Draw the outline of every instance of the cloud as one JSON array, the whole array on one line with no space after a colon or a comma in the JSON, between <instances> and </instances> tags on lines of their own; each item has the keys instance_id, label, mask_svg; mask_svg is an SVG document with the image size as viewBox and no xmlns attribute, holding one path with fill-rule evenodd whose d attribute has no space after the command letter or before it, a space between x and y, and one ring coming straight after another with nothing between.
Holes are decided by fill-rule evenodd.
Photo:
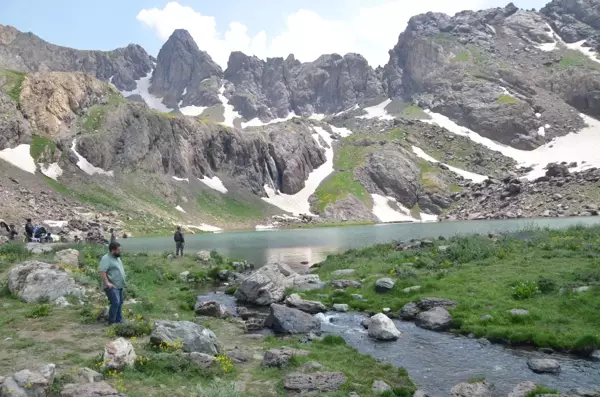
<instances>
[{"instance_id":1,"label":"cloud","mask_svg":"<svg viewBox=\"0 0 600 397\"><path fill-rule=\"evenodd\" d=\"M269 38L265 31L250 36L247 26L239 22L231 22L224 33L217 31L215 17L204 15L190 7L171 1L163 8L142 9L137 16L138 20L154 30L159 39L166 40L174 30L180 28L188 30L201 49L207 51L219 65L225 68L231 51L239 51L262 58L271 57L285 57L292 52L302 62L312 61L323 54L356 52L362 54L372 66L383 65L388 61L388 51L396 44L398 36L404 29L409 18L414 15L430 11L443 12L450 14L466 9L477 9L485 7L497 0L465 0L461 1L435 0L424 0L413 2L402 0L386 0L376 5L357 7L350 17L344 20L326 19L312 10L300 9L288 16L283 30Z\"/></svg>"}]
</instances>

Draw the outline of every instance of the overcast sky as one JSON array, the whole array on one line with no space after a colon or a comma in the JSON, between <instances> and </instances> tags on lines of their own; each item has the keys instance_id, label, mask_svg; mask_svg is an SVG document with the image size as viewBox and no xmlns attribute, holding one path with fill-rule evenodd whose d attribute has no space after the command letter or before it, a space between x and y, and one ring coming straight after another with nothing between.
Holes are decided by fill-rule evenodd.
<instances>
[{"instance_id":1,"label":"overcast sky","mask_svg":"<svg viewBox=\"0 0 600 397\"><path fill-rule=\"evenodd\" d=\"M156 55L162 44L176 28L188 29L200 47L207 52L224 68L230 52L237 50L263 58L279 56L284 57L293 52L300 61L312 61L322 54L357 52L365 56L373 67L388 61L387 51L395 45L398 36L411 16L428 11L435 11L453 14L461 10L506 6L507 0L422 0L418 1L400 0L225 0L183 0L170 2L154 0L105 0L92 2L77 0L0 0L0 24L11 25L23 31L31 31L49 42L81 49L112 49L132 43L140 44L150 53ZM521 8L542 8L547 0L521 0L514 3Z\"/></svg>"}]
</instances>

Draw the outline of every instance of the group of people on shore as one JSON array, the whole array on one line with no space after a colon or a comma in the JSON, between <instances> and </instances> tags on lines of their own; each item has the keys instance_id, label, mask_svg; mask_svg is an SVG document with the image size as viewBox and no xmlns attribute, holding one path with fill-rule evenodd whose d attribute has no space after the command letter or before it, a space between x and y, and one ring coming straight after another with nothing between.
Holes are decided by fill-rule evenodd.
<instances>
[{"instance_id":1,"label":"group of people on shore","mask_svg":"<svg viewBox=\"0 0 600 397\"><path fill-rule=\"evenodd\" d=\"M51 233L46 230L43 226L33 226L32 219L28 218L26 221L24 228L24 238L26 242L53 242L53 237ZM16 228L15 224L7 224L4 220L0 220L0 235L6 235L9 240L13 241L18 239L19 233Z\"/></svg>"}]
</instances>

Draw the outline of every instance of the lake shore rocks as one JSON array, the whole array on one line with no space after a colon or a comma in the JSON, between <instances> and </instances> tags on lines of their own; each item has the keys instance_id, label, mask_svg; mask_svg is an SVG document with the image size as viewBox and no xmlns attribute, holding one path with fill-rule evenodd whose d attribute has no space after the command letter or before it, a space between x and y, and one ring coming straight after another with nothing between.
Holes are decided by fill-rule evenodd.
<instances>
[{"instance_id":1,"label":"lake shore rocks","mask_svg":"<svg viewBox=\"0 0 600 397\"><path fill-rule=\"evenodd\" d=\"M378 340L385 341L391 341L396 340L400 337L401 333L396 327L391 319L382 313L378 313L370 318L370 321L368 325L368 335L373 338Z\"/></svg>"}]
</instances>

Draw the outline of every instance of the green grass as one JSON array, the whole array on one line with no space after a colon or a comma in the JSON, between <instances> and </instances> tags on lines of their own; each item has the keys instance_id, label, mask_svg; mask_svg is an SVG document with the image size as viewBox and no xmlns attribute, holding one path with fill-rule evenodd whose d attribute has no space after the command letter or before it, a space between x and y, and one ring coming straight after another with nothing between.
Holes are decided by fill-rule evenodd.
<instances>
[{"instance_id":1,"label":"green grass","mask_svg":"<svg viewBox=\"0 0 600 397\"><path fill-rule=\"evenodd\" d=\"M563 55L560 61L557 66L564 69L569 68L586 68L595 70L600 72L600 65L589 58L585 55L579 51L567 49L563 51Z\"/></svg>"},{"instance_id":2,"label":"green grass","mask_svg":"<svg viewBox=\"0 0 600 397\"><path fill-rule=\"evenodd\" d=\"M437 176L442 173L442 170L429 162L424 160L419 160L420 174L420 183L424 189L428 192L441 192L442 190L437 180Z\"/></svg>"},{"instance_id":3,"label":"green grass","mask_svg":"<svg viewBox=\"0 0 600 397\"><path fill-rule=\"evenodd\" d=\"M471 58L471 53L467 50L465 49L457 54L454 58L451 59L452 62L469 62Z\"/></svg>"},{"instance_id":4,"label":"green grass","mask_svg":"<svg viewBox=\"0 0 600 397\"><path fill-rule=\"evenodd\" d=\"M30 153L33 159L37 161L47 148L49 152L50 156L54 155L56 148L55 143L52 139L35 135L32 135L32 141L30 147Z\"/></svg>"},{"instance_id":5,"label":"green grass","mask_svg":"<svg viewBox=\"0 0 600 397\"><path fill-rule=\"evenodd\" d=\"M0 77L4 82L1 87L4 92L15 102L19 103L20 99L21 90L22 84L26 76L26 73L9 70L0 68Z\"/></svg>"},{"instance_id":6,"label":"green grass","mask_svg":"<svg viewBox=\"0 0 600 397\"><path fill-rule=\"evenodd\" d=\"M463 189L458 185L456 183L452 183L450 186L450 192L453 193L458 193L462 192Z\"/></svg>"},{"instance_id":7,"label":"green grass","mask_svg":"<svg viewBox=\"0 0 600 397\"><path fill-rule=\"evenodd\" d=\"M255 203L239 198L210 191L205 191L197 194L197 204L201 212L207 213L216 218L227 221L248 220L260 218L264 216L263 208Z\"/></svg>"},{"instance_id":8,"label":"green grass","mask_svg":"<svg viewBox=\"0 0 600 397\"><path fill-rule=\"evenodd\" d=\"M519 103L519 100L516 98L510 95L502 94L496 99L496 103L501 104L515 104Z\"/></svg>"},{"instance_id":9,"label":"green grass","mask_svg":"<svg viewBox=\"0 0 600 397\"><path fill-rule=\"evenodd\" d=\"M286 346L310 351L308 356L296 356L289 368L284 369L262 368L258 367L254 374L254 378L276 381L284 378L285 374L298 371L301 366L309 362L317 362L323 365L324 371L341 371L348 377L348 381L343 385L337 393L330 393L336 396L346 396L351 392L355 392L364 397L370 397L378 395L371 388L374 380L382 380L391 386L394 390L389 396L412 396L415 387L403 368L397 368L386 362L378 361L373 357L361 354L351 347L347 345L342 337L329 335L322 340L307 344L300 343L299 339L277 339L271 336L265 340L265 349ZM279 392L283 394L283 388L280 384Z\"/></svg>"},{"instance_id":10,"label":"green grass","mask_svg":"<svg viewBox=\"0 0 600 397\"><path fill-rule=\"evenodd\" d=\"M419 204L418 203L414 205L410 210L411 217L415 218L416 219L421 219L421 213Z\"/></svg>"},{"instance_id":11,"label":"green grass","mask_svg":"<svg viewBox=\"0 0 600 397\"><path fill-rule=\"evenodd\" d=\"M89 133L96 132L101 129L105 119L106 113L114 110L120 106L120 104L125 103L125 99L118 92L114 92L110 94L108 103L95 105L90 108L87 115L83 119L82 125L85 131Z\"/></svg>"},{"instance_id":12,"label":"green grass","mask_svg":"<svg viewBox=\"0 0 600 397\"><path fill-rule=\"evenodd\" d=\"M406 303L428 296L453 299L460 303L451 311L453 318L453 329L457 332L488 338L493 341L516 344L530 344L585 353L600 347L600 318L597 314L600 310L600 227L577 227L565 230L525 230L496 240L483 236L456 237L437 243L436 247L407 251L396 251L391 243L329 256L317 271L322 280L329 280L332 271L347 268L357 269L351 278L363 281L362 289L334 293L328 288L318 294L330 294L326 300L311 291L305 299L324 300L327 304L346 303L358 310L380 311L383 306L397 311ZM396 286L390 294L375 294L374 283L381 273L397 278ZM540 293L515 296L515 288L522 283L536 283ZM567 289L584 285L591 286L590 291L583 293L559 293L561 288ZM513 317L507 312L515 308L527 309L530 313L528 317ZM421 291L406 294L401 289L420 284ZM367 302L356 301L351 296L352 293L361 293ZM479 318L489 313L492 320L484 321ZM444 250L438 250L437 245L449 246Z\"/></svg>"},{"instance_id":13,"label":"green grass","mask_svg":"<svg viewBox=\"0 0 600 397\"><path fill-rule=\"evenodd\" d=\"M538 385L535 390L525 394L525 397L535 397L539 395L552 394L561 394L558 390L547 387L542 385Z\"/></svg>"},{"instance_id":14,"label":"green grass","mask_svg":"<svg viewBox=\"0 0 600 397\"><path fill-rule=\"evenodd\" d=\"M414 119L418 120L429 119L430 117L425 113L423 109L418 106L414 105L410 105L404 108L403 108L400 114L401 117L408 119Z\"/></svg>"}]
</instances>

